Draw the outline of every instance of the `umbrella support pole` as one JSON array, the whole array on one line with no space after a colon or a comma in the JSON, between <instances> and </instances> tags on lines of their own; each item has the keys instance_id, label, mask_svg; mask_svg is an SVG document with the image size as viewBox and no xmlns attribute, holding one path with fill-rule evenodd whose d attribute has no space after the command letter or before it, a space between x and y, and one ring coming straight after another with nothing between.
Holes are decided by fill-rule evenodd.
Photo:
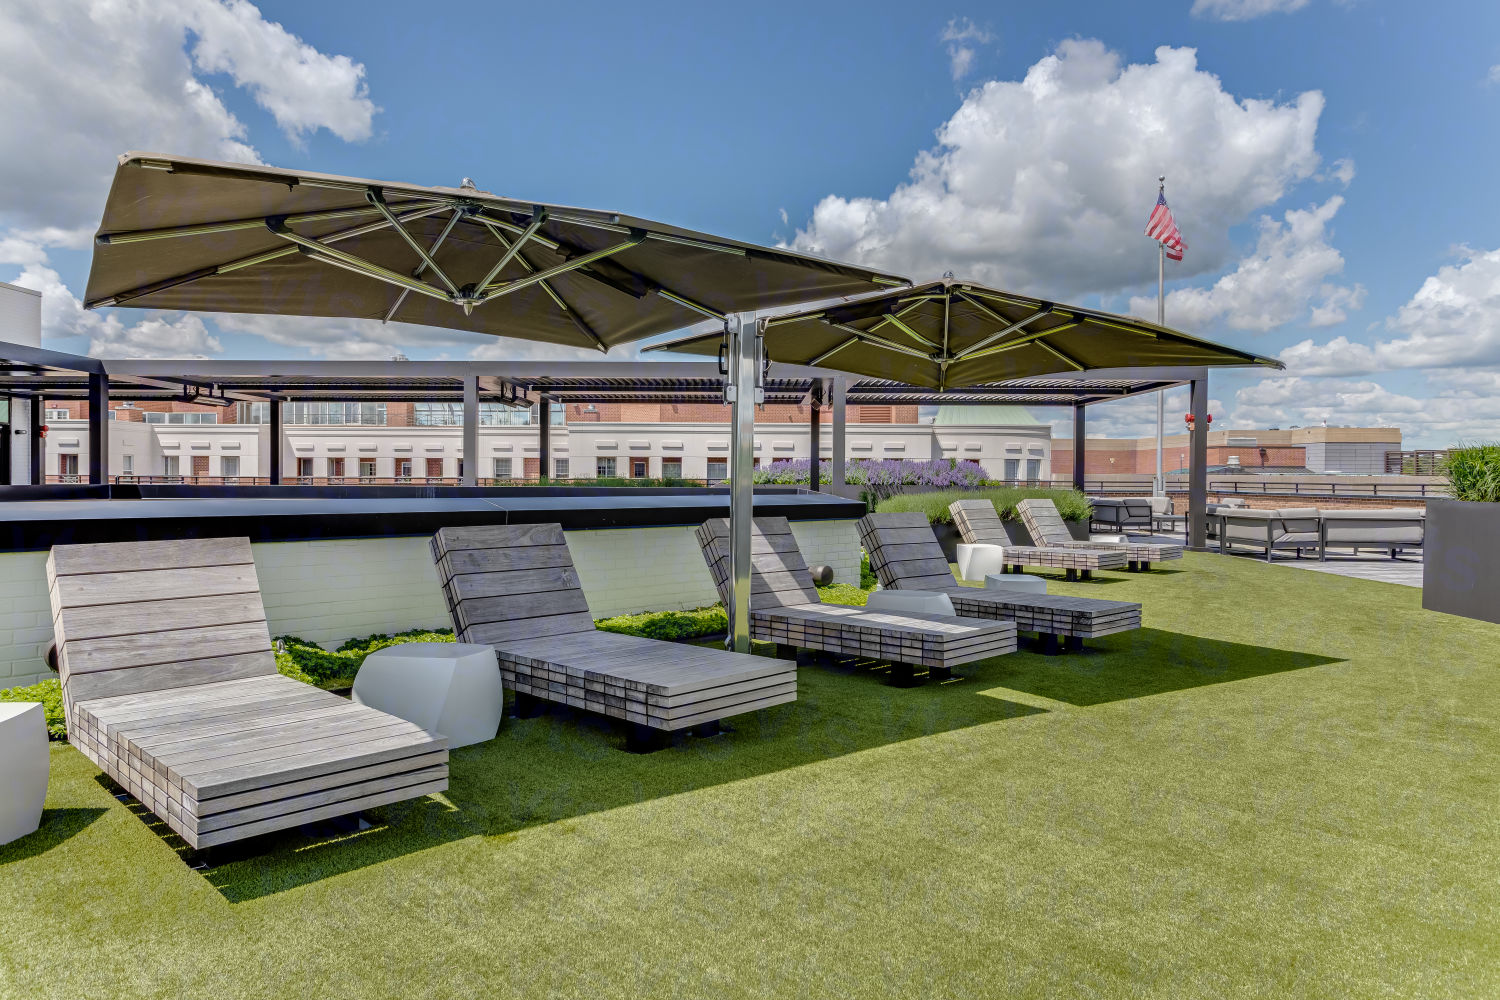
<instances>
[{"instance_id":1,"label":"umbrella support pole","mask_svg":"<svg viewBox=\"0 0 1500 1000\"><path fill-rule=\"evenodd\" d=\"M731 443L730 466L731 606L726 608L729 618L729 632L725 646L737 652L750 653L751 532L753 513L754 418L756 405L764 397L761 379L762 335L759 322L750 314L733 317L726 322L728 365L725 398L731 407Z\"/></svg>"}]
</instances>

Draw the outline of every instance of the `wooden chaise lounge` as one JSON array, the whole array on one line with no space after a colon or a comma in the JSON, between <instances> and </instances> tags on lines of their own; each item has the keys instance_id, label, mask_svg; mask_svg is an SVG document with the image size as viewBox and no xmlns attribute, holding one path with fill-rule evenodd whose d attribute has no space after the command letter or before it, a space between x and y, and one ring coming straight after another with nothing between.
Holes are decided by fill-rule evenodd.
<instances>
[{"instance_id":1,"label":"wooden chaise lounge","mask_svg":"<svg viewBox=\"0 0 1500 1000\"><path fill-rule=\"evenodd\" d=\"M447 740L407 722L277 673L249 541L245 538L56 545L46 562L69 741L196 850L445 790L448 785Z\"/></svg>"},{"instance_id":2,"label":"wooden chaise lounge","mask_svg":"<svg viewBox=\"0 0 1500 1000\"><path fill-rule=\"evenodd\" d=\"M1017 503L1017 513L1038 546L1049 549L1114 552L1122 553L1127 561L1127 567L1130 571L1150 569L1153 562L1157 562L1183 558L1184 546L1178 543L1152 538L1128 538L1124 542L1090 541L1075 540L1051 499L1026 499Z\"/></svg>"},{"instance_id":3,"label":"wooden chaise lounge","mask_svg":"<svg viewBox=\"0 0 1500 1000\"><path fill-rule=\"evenodd\" d=\"M432 551L459 641L494 646L505 686L515 693L517 715L529 716L541 709L539 702L557 703L623 720L630 726L626 747L636 753L664 747L674 732L689 730L711 736L722 719L796 700L796 666L794 662L596 630L560 524L444 527L432 538Z\"/></svg>"},{"instance_id":4,"label":"wooden chaise lounge","mask_svg":"<svg viewBox=\"0 0 1500 1000\"><path fill-rule=\"evenodd\" d=\"M799 648L890 663L892 681L900 686L917 683L916 666L926 667L930 678L950 678L955 666L1012 652L1016 650L1016 625L1009 621L984 622L954 616L876 611L861 607L823 604L785 517L766 517L753 519L750 611L752 638L776 643L778 655L791 655ZM696 533L713 579L726 607L730 606L730 546L728 521L714 518L701 525Z\"/></svg>"},{"instance_id":5,"label":"wooden chaise lounge","mask_svg":"<svg viewBox=\"0 0 1500 1000\"><path fill-rule=\"evenodd\" d=\"M1137 603L958 585L925 514L918 512L871 513L857 522L861 542L883 587L892 590L917 590L947 594L959 616L1014 621L1018 630L1035 632L1041 637L1045 651L1080 647L1083 640L1141 628L1141 605Z\"/></svg>"},{"instance_id":6,"label":"wooden chaise lounge","mask_svg":"<svg viewBox=\"0 0 1500 1000\"><path fill-rule=\"evenodd\" d=\"M1003 548L1004 563L1018 573L1024 565L1063 570L1067 579L1072 580L1081 575L1086 580L1095 570L1124 569L1126 561L1124 553L1108 550L1081 550L1061 547L1019 546L1012 543L1001 519L992 502L985 499L958 500L950 504L950 512L965 544L994 545Z\"/></svg>"}]
</instances>

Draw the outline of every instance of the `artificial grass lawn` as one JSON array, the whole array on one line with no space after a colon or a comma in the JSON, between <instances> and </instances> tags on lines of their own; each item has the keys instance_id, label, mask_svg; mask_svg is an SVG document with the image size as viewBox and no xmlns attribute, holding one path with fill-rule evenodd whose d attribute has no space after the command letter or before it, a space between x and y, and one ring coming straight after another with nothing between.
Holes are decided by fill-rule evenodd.
<instances>
[{"instance_id":1,"label":"artificial grass lawn","mask_svg":"<svg viewBox=\"0 0 1500 1000\"><path fill-rule=\"evenodd\" d=\"M642 757L625 754L607 725L558 717L506 722L498 740L454 752L448 796L373 812L382 826L341 837L275 836L260 855L195 872L66 745L53 745L49 809L41 831L0 851L0 997L650 996L1073 997L1480 997L1500 994L1500 800L1497 796L1500 628L1421 611L1419 590L1192 553L1165 571L1051 586L1054 591L1143 601L1148 629L1100 640L1086 653L1053 658L1022 652L970 667L960 682L896 691L864 672L803 668L797 703L733 720L733 732Z\"/></svg>"}]
</instances>

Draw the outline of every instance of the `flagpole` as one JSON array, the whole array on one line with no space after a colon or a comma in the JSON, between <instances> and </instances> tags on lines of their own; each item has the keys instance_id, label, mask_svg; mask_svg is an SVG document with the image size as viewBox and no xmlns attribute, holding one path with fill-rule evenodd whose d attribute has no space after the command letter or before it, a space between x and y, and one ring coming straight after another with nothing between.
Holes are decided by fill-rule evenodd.
<instances>
[{"instance_id":1,"label":"flagpole","mask_svg":"<svg viewBox=\"0 0 1500 1000\"><path fill-rule=\"evenodd\" d=\"M1156 460L1154 486L1154 493L1158 496L1166 495L1163 462L1164 426L1165 409L1164 404L1165 390L1157 390ZM1158 264L1158 298L1157 321L1159 326L1165 326L1164 300L1165 245L1158 240L1159 259ZM1159 196L1164 195L1164 184L1165 178L1162 174L1159 178Z\"/></svg>"}]
</instances>

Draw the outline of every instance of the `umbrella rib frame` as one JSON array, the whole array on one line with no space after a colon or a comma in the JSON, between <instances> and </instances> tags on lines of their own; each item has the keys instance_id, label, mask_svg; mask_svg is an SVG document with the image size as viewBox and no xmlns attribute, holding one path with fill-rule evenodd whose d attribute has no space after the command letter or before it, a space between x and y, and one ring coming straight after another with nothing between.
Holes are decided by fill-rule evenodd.
<instances>
[{"instance_id":1,"label":"umbrella rib frame","mask_svg":"<svg viewBox=\"0 0 1500 1000\"><path fill-rule=\"evenodd\" d=\"M592 343L592 345L603 353L607 353L608 347L592 328L577 314L548 281L543 279L536 282L556 305ZM484 220L486 227L500 244L506 248L506 253L517 262L530 274L534 274L536 269L520 251L525 239L517 238L513 244L507 244L505 237L490 220Z\"/></svg>"},{"instance_id":2,"label":"umbrella rib frame","mask_svg":"<svg viewBox=\"0 0 1500 1000\"><path fill-rule=\"evenodd\" d=\"M452 231L463 213L455 208L443 230L434 241L428 252L430 256L435 254ZM388 323L399 309L410 292L406 289L402 289L394 302L383 318L381 323ZM413 277L420 277L425 266L425 263L413 271Z\"/></svg>"}]
</instances>

